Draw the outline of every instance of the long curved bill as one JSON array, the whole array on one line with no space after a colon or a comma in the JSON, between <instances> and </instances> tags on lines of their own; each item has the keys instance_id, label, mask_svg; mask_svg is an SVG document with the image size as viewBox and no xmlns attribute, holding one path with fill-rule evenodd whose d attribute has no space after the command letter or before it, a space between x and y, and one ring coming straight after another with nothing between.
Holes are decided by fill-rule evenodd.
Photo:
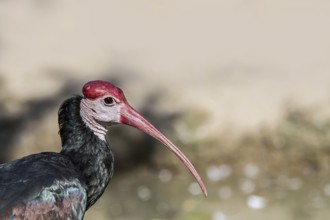
<instances>
[{"instance_id":1,"label":"long curved bill","mask_svg":"<svg viewBox=\"0 0 330 220\"><path fill-rule=\"evenodd\" d=\"M144 118L133 108L127 103L124 104L126 105L122 107L121 111L121 115L120 122L124 124L132 126L136 128L153 137L162 143L172 151L183 163L189 170L195 178L206 198L207 194L207 190L200 176L192 164L184 154L168 139L159 131L151 124Z\"/></svg>"}]
</instances>

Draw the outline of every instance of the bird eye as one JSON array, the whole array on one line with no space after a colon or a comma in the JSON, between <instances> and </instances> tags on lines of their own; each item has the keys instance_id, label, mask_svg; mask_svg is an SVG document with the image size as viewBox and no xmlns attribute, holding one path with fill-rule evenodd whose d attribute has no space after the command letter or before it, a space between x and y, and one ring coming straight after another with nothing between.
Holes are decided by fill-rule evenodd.
<instances>
[{"instance_id":1,"label":"bird eye","mask_svg":"<svg viewBox=\"0 0 330 220\"><path fill-rule=\"evenodd\" d=\"M104 97L104 102L106 105L110 105L114 104L115 100L111 97L106 97L105 99Z\"/></svg>"}]
</instances>

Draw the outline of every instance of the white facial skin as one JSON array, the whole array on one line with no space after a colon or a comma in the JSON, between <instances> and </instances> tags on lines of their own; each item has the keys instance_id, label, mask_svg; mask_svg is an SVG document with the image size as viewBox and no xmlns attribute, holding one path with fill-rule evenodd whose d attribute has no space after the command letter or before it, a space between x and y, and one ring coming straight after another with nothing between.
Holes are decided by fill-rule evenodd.
<instances>
[{"instance_id":1,"label":"white facial skin","mask_svg":"<svg viewBox=\"0 0 330 220\"><path fill-rule=\"evenodd\" d=\"M120 122L120 115L121 109L124 104L109 95L104 96L93 100L86 98L81 99L80 109L81 107L80 113L83 120L89 127L100 139L105 141L105 137L107 132L107 126L110 126L112 124L116 124Z\"/></svg>"},{"instance_id":2,"label":"white facial skin","mask_svg":"<svg viewBox=\"0 0 330 220\"><path fill-rule=\"evenodd\" d=\"M198 173L194 167L185 155L168 139L160 132L129 105L123 97L123 100L119 100L109 95L105 95L94 100L86 98L82 98L80 105L80 112L82 119L86 124L101 140L106 141L107 127L113 124L121 123L135 127L158 140L171 150L176 156L178 156L183 163L190 171L196 179L206 197L207 194L207 190Z\"/></svg>"}]
</instances>

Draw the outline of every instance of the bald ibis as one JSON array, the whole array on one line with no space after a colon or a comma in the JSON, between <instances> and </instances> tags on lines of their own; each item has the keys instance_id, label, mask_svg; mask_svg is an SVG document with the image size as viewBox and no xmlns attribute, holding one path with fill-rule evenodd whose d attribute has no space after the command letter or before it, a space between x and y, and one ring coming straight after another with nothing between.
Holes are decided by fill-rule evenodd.
<instances>
[{"instance_id":1,"label":"bald ibis","mask_svg":"<svg viewBox=\"0 0 330 220\"><path fill-rule=\"evenodd\" d=\"M0 219L8 219L12 220L21 219L83 219L85 213L102 195L114 172L114 155L106 139L107 130L110 125L121 123L135 127L158 140L171 150L183 163L195 177L203 193L207 195L206 189L199 175L191 163L181 151L133 108L129 105L121 89L108 82L98 80L89 82L84 85L82 91L84 96L75 96L64 101L59 110L59 132L62 144L62 149L59 153L51 152L46 152L30 155L14 161L0 165Z\"/></svg>"}]
</instances>

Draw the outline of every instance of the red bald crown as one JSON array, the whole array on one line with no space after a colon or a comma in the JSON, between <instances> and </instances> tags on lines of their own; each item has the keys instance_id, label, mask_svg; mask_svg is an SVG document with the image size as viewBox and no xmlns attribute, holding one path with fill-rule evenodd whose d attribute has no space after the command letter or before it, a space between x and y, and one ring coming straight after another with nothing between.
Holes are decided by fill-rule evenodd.
<instances>
[{"instance_id":1,"label":"red bald crown","mask_svg":"<svg viewBox=\"0 0 330 220\"><path fill-rule=\"evenodd\" d=\"M97 81L91 81L85 84L83 87L82 91L85 97L91 99L96 99L105 95L110 95L120 100L121 101L126 101L126 99L122 90L119 88L108 82L99 80L95 80Z\"/></svg>"}]
</instances>

